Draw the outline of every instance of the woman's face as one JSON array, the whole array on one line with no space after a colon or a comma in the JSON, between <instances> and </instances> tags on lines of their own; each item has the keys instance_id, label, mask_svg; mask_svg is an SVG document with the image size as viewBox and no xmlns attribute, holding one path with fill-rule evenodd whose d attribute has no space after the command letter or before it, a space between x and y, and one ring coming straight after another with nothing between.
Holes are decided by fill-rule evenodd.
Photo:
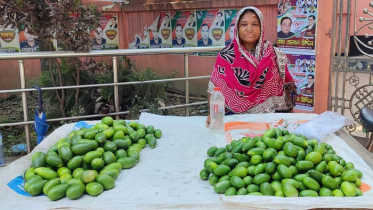
<instances>
[{"instance_id":1,"label":"woman's face","mask_svg":"<svg viewBox=\"0 0 373 210\"><path fill-rule=\"evenodd\" d=\"M248 12L242 16L239 21L238 28L239 37L242 44L256 44L256 43L259 39L261 31L260 21L259 20L255 13L251 12Z\"/></svg>"}]
</instances>

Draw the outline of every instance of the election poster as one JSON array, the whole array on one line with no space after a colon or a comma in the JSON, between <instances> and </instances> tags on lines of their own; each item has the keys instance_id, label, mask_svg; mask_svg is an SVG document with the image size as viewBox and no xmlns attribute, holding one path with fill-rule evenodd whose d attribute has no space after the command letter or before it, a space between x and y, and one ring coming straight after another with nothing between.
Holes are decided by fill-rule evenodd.
<instances>
[{"instance_id":1,"label":"election poster","mask_svg":"<svg viewBox=\"0 0 373 210\"><path fill-rule=\"evenodd\" d=\"M100 25L94 29L91 30L91 35L94 39L93 43L92 44L92 50L102 50L119 49L119 45L118 24L118 19L116 15L110 14L103 14L101 17L100 21Z\"/></svg>"},{"instance_id":2,"label":"election poster","mask_svg":"<svg viewBox=\"0 0 373 210\"><path fill-rule=\"evenodd\" d=\"M128 44L129 49L136 49L159 48L168 48L172 47L172 24L171 19L172 21L171 15L167 12L160 12L150 24L145 25L141 28L142 32L135 32L133 36L134 37L133 41Z\"/></svg>"},{"instance_id":3,"label":"election poster","mask_svg":"<svg viewBox=\"0 0 373 210\"><path fill-rule=\"evenodd\" d=\"M159 35L159 28L160 22L159 24L160 16L161 15L159 15L154 22L156 23L156 26L152 28L149 27L149 37L150 41L149 42L150 48L161 48L162 46L162 40Z\"/></svg>"},{"instance_id":4,"label":"election poster","mask_svg":"<svg viewBox=\"0 0 373 210\"><path fill-rule=\"evenodd\" d=\"M278 7L278 16L277 23L278 21L277 35L277 46L283 48L311 49L315 48L316 25L317 15L317 0L279 0Z\"/></svg>"},{"instance_id":5,"label":"election poster","mask_svg":"<svg viewBox=\"0 0 373 210\"><path fill-rule=\"evenodd\" d=\"M144 26L143 28L143 32L137 33L134 36L134 41L128 44L130 50L131 49L146 49L150 47L149 31L147 26Z\"/></svg>"},{"instance_id":6,"label":"election poster","mask_svg":"<svg viewBox=\"0 0 373 210\"><path fill-rule=\"evenodd\" d=\"M315 86L314 88L315 80L315 54L311 51L306 51L284 50L284 52L287 56L288 60L288 68L290 73L294 79L297 87L297 93L298 95L295 108L308 111L313 111L314 103L314 94Z\"/></svg>"},{"instance_id":7,"label":"election poster","mask_svg":"<svg viewBox=\"0 0 373 210\"><path fill-rule=\"evenodd\" d=\"M225 38L224 34L225 30L225 24L224 11L222 10L204 10L200 11L196 11L199 13L197 20L197 24L198 26L197 28L198 32L197 36L198 40L198 47L214 46L218 45L219 46L223 46L225 43Z\"/></svg>"},{"instance_id":8,"label":"election poster","mask_svg":"<svg viewBox=\"0 0 373 210\"><path fill-rule=\"evenodd\" d=\"M29 33L29 30L27 25L23 25L19 34L19 48L21 52L34 52L41 51L42 41L37 39L38 37Z\"/></svg>"},{"instance_id":9,"label":"election poster","mask_svg":"<svg viewBox=\"0 0 373 210\"><path fill-rule=\"evenodd\" d=\"M224 10L225 14L225 45L229 45L234 38L235 21L236 13L237 15L237 10Z\"/></svg>"},{"instance_id":10,"label":"election poster","mask_svg":"<svg viewBox=\"0 0 373 210\"><path fill-rule=\"evenodd\" d=\"M191 47L196 47L197 45L197 38L196 32L197 28L196 13L195 11L177 11L172 20L172 26L173 30L172 35L172 48Z\"/></svg>"},{"instance_id":11,"label":"election poster","mask_svg":"<svg viewBox=\"0 0 373 210\"><path fill-rule=\"evenodd\" d=\"M12 25L10 25L6 27L0 27L0 53L4 53L19 52L19 41L18 30Z\"/></svg>"},{"instance_id":12,"label":"election poster","mask_svg":"<svg viewBox=\"0 0 373 210\"><path fill-rule=\"evenodd\" d=\"M150 43L150 47L153 48L171 48L172 46L172 41L171 30L172 32L171 23L171 18L169 13L165 12L161 12L158 19L158 23L157 30L158 34L152 35L154 34L151 34ZM155 40L157 40L156 36L158 36L158 41ZM152 40L153 38L153 42Z\"/></svg>"},{"instance_id":13,"label":"election poster","mask_svg":"<svg viewBox=\"0 0 373 210\"><path fill-rule=\"evenodd\" d=\"M218 11L212 24L210 34L212 38L212 45L215 46L224 46L225 44L225 26L226 22L225 21L225 17L224 10L218 10Z\"/></svg>"}]
</instances>

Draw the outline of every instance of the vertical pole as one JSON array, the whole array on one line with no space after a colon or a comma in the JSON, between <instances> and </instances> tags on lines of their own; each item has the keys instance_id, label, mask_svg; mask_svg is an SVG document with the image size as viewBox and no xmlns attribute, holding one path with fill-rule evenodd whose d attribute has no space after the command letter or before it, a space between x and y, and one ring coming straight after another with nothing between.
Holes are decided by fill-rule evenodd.
<instances>
[{"instance_id":1,"label":"vertical pole","mask_svg":"<svg viewBox=\"0 0 373 210\"><path fill-rule=\"evenodd\" d=\"M329 87L329 95L328 110L332 110L333 107L332 106L333 101L331 100L333 99L332 88L335 83L334 78L335 80L334 73L333 68L334 68L333 64L334 62L336 50L335 44L336 36L336 30L337 8L338 2L339 1L335 0L333 2L333 10L332 25L330 37L332 38L331 47L331 54L330 73L330 82L331 80ZM334 103L337 103L335 99ZM337 95L334 96L337 97Z\"/></svg>"},{"instance_id":2,"label":"vertical pole","mask_svg":"<svg viewBox=\"0 0 373 210\"><path fill-rule=\"evenodd\" d=\"M25 89L26 87L25 73L24 66L24 62L23 60L19 60L20 79L21 85L21 89ZM22 92L22 103L24 119L24 123L28 121L28 110L27 97L26 92ZM27 153L30 153L31 151L30 133L30 129L28 124L26 124L25 127L26 142L27 148Z\"/></svg>"},{"instance_id":3,"label":"vertical pole","mask_svg":"<svg viewBox=\"0 0 373 210\"><path fill-rule=\"evenodd\" d=\"M188 104L189 104L189 80L185 80L185 103ZM184 64L185 78L188 78L188 54L184 54ZM185 111L185 115L188 116L189 116L189 107L186 107Z\"/></svg>"},{"instance_id":4,"label":"vertical pole","mask_svg":"<svg viewBox=\"0 0 373 210\"><path fill-rule=\"evenodd\" d=\"M346 28L345 39L344 60L344 64L343 68L344 68L343 74L342 87L342 105L341 114L344 115L345 110L346 92L346 85L347 71L346 73L347 65L347 60L349 47L349 43L350 33L349 34L350 26L350 20L351 4L351 0L347 0L347 14L346 18L347 18ZM351 109L351 107L348 107L348 109Z\"/></svg>"},{"instance_id":5,"label":"vertical pole","mask_svg":"<svg viewBox=\"0 0 373 210\"><path fill-rule=\"evenodd\" d=\"M337 48L338 52L337 57L340 58L341 56L341 42L342 28L342 24L343 4L343 0L340 0L339 3L339 12L338 27L337 31L338 35L337 43L338 47ZM339 87L338 89L339 83L339 71L336 71L335 84L335 99L334 110L332 111L338 112L339 100Z\"/></svg>"},{"instance_id":6,"label":"vertical pole","mask_svg":"<svg viewBox=\"0 0 373 210\"><path fill-rule=\"evenodd\" d=\"M119 102L119 92L118 85L114 85L114 100L115 108L115 112L119 112L120 111ZM118 76L117 61L117 57L113 56L115 57L112 57L113 67L113 77L114 83L118 83ZM116 115L115 119L119 119L119 115Z\"/></svg>"}]
</instances>

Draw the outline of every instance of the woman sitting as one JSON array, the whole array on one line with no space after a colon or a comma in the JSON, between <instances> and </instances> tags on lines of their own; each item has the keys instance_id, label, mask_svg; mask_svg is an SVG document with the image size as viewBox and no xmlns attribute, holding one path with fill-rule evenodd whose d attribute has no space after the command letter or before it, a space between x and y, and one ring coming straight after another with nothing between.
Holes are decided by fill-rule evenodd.
<instances>
[{"instance_id":1,"label":"woman sitting","mask_svg":"<svg viewBox=\"0 0 373 210\"><path fill-rule=\"evenodd\" d=\"M242 9L237 13L234 40L219 53L209 82L208 91L208 99L210 100L211 94L215 86L220 87L221 91L225 98L226 114L241 113L261 113L288 112L292 111L296 97L296 87L293 79L287 68L287 58L285 54L278 49L272 46L270 42L265 40L264 36L263 15L256 7L247 7ZM209 115L206 122L206 126L210 125L211 120Z\"/></svg>"}]
</instances>

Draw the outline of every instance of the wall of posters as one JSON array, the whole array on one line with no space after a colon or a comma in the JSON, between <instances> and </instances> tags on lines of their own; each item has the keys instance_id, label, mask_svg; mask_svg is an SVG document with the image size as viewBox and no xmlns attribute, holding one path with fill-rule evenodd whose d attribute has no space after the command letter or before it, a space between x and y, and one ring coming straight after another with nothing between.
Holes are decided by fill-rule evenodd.
<instances>
[{"instance_id":1,"label":"wall of posters","mask_svg":"<svg viewBox=\"0 0 373 210\"><path fill-rule=\"evenodd\" d=\"M19 33L17 28L11 26L5 27L7 28L0 27L0 53L19 52L35 52L43 50L43 42L37 39L37 36L30 34L27 26L25 25L21 27ZM100 21L101 25L95 29L90 30L91 35L94 39L94 42L92 44L92 50L98 50L119 49L118 20L117 16L112 14L103 14ZM53 40L54 49L59 50L58 46L58 40ZM75 14L70 14L70 17L74 17Z\"/></svg>"},{"instance_id":2,"label":"wall of posters","mask_svg":"<svg viewBox=\"0 0 373 210\"><path fill-rule=\"evenodd\" d=\"M314 95L315 69L315 54L311 51L304 51L284 50L287 56L288 60L288 68L290 73L293 77L295 81L295 85L297 86L297 91L298 95L295 108L308 111L313 111L314 101Z\"/></svg>"},{"instance_id":3,"label":"wall of posters","mask_svg":"<svg viewBox=\"0 0 373 210\"><path fill-rule=\"evenodd\" d=\"M116 15L108 14L103 14L101 17L100 22L100 26L95 29L91 29L91 34L94 39L94 41L92 44L92 50L104 50L115 49L119 49L118 23L118 19Z\"/></svg>"},{"instance_id":4,"label":"wall of posters","mask_svg":"<svg viewBox=\"0 0 373 210\"><path fill-rule=\"evenodd\" d=\"M1 27L0 30L0 52L2 53L19 52L19 40L18 31L15 27L9 26L5 28Z\"/></svg>"},{"instance_id":5,"label":"wall of posters","mask_svg":"<svg viewBox=\"0 0 373 210\"><path fill-rule=\"evenodd\" d=\"M311 49L315 49L315 41L317 13L317 0L279 0L278 11L277 46L283 48Z\"/></svg>"},{"instance_id":6,"label":"wall of posters","mask_svg":"<svg viewBox=\"0 0 373 210\"><path fill-rule=\"evenodd\" d=\"M237 11L236 9L226 10L204 10L178 11L173 15L167 12L160 12L159 14L149 26L144 27L142 32L136 33L133 41L129 43L129 48L132 49L155 48L165 48L194 47L217 46L224 46L230 43L234 35L234 30L235 18ZM212 56L216 56L218 53L196 53L196 55Z\"/></svg>"},{"instance_id":7,"label":"wall of posters","mask_svg":"<svg viewBox=\"0 0 373 210\"><path fill-rule=\"evenodd\" d=\"M317 0L279 0L278 4L277 35L277 46L283 50L286 53L289 60L288 65L289 70L295 81L297 88L298 95L295 108L308 111L314 111L315 71L316 62L315 57L316 25L317 17Z\"/></svg>"}]
</instances>

